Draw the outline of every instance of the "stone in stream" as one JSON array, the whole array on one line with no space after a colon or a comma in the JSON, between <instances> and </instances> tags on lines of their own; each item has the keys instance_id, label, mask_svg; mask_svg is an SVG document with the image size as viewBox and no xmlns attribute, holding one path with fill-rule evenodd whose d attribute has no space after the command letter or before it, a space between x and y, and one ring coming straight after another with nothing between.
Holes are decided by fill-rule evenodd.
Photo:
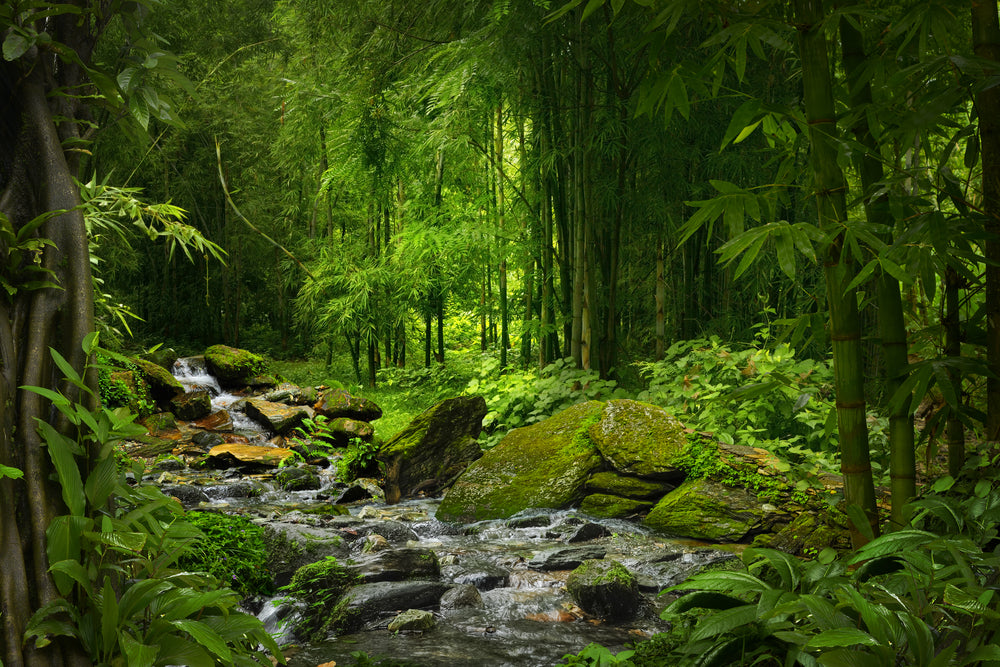
<instances>
[{"instance_id":1,"label":"stone in stream","mask_svg":"<svg viewBox=\"0 0 1000 667\"><path fill-rule=\"evenodd\" d=\"M216 431L229 432L233 431L234 425L232 417L228 411L224 410L219 410L193 422L193 426L209 431Z\"/></svg>"},{"instance_id":2,"label":"stone in stream","mask_svg":"<svg viewBox=\"0 0 1000 667\"><path fill-rule=\"evenodd\" d=\"M542 552L534 556L528 563L528 568L544 571L569 570L574 569L587 560L602 559L606 554L606 548L595 545L559 548Z\"/></svg>"},{"instance_id":3,"label":"stone in stream","mask_svg":"<svg viewBox=\"0 0 1000 667\"><path fill-rule=\"evenodd\" d=\"M243 349L235 348L224 345L214 345L205 350L204 357L208 370L218 381L221 386L225 388L241 387L256 384L258 379L266 370L266 362L263 357Z\"/></svg>"},{"instance_id":4,"label":"stone in stream","mask_svg":"<svg viewBox=\"0 0 1000 667\"><path fill-rule=\"evenodd\" d=\"M364 442L371 442L374 437L374 428L370 423L363 421L346 417L340 417L330 421L328 425L329 435L322 439L330 441L334 446L343 447L349 444L352 439L358 439Z\"/></svg>"},{"instance_id":5,"label":"stone in stream","mask_svg":"<svg viewBox=\"0 0 1000 667\"><path fill-rule=\"evenodd\" d=\"M646 479L629 475L620 474L612 471L604 471L595 474L587 481L586 488L589 493L596 494L604 494L644 501L657 501L677 486L668 482Z\"/></svg>"},{"instance_id":6,"label":"stone in stream","mask_svg":"<svg viewBox=\"0 0 1000 667\"><path fill-rule=\"evenodd\" d=\"M370 500L381 503L384 499L384 493L382 489L375 480L368 478L358 478L349 484L340 494L334 502L341 504L347 504L366 500Z\"/></svg>"},{"instance_id":7,"label":"stone in stream","mask_svg":"<svg viewBox=\"0 0 1000 667\"><path fill-rule=\"evenodd\" d=\"M312 469L305 467L293 467L289 468L282 468L275 476L275 481L282 490L289 491L318 490L321 485L320 479L317 473Z\"/></svg>"},{"instance_id":8,"label":"stone in stream","mask_svg":"<svg viewBox=\"0 0 1000 667\"><path fill-rule=\"evenodd\" d=\"M390 632L397 632L404 631L417 632L426 631L432 629L436 622L433 613L424 610L414 609L409 609L397 615L388 625L387 628Z\"/></svg>"},{"instance_id":9,"label":"stone in stream","mask_svg":"<svg viewBox=\"0 0 1000 667\"><path fill-rule=\"evenodd\" d=\"M291 405L311 405L316 402L318 398L318 394L315 388L310 387L304 388L287 382L283 382L274 389L260 396L263 400Z\"/></svg>"},{"instance_id":10,"label":"stone in stream","mask_svg":"<svg viewBox=\"0 0 1000 667\"><path fill-rule=\"evenodd\" d=\"M170 399L170 409L177 418L183 421L193 421L204 417L212 412L211 407L211 396L208 390L198 390L179 395Z\"/></svg>"},{"instance_id":11,"label":"stone in stream","mask_svg":"<svg viewBox=\"0 0 1000 667\"><path fill-rule=\"evenodd\" d=\"M745 489L729 487L706 479L688 481L662 499L643 520L643 524L666 534L717 542L738 542L756 533L763 532L783 518L776 511L772 511L753 493Z\"/></svg>"},{"instance_id":12,"label":"stone in stream","mask_svg":"<svg viewBox=\"0 0 1000 667\"><path fill-rule=\"evenodd\" d=\"M600 518L613 518L622 519L646 513L654 506L654 502L633 499L609 494L595 493L587 496L582 500L579 508L581 512Z\"/></svg>"},{"instance_id":13,"label":"stone in stream","mask_svg":"<svg viewBox=\"0 0 1000 667\"><path fill-rule=\"evenodd\" d=\"M366 422L374 421L382 416L382 409L371 400L354 396L342 389L331 389L321 393L317 401L313 406L317 414L332 419L346 417Z\"/></svg>"},{"instance_id":14,"label":"stone in stream","mask_svg":"<svg viewBox=\"0 0 1000 667\"><path fill-rule=\"evenodd\" d=\"M139 358L133 358L132 361L140 371L141 378L149 388L150 395L157 404L163 406L169 405L171 399L186 392L183 385L164 367L156 363Z\"/></svg>"},{"instance_id":15,"label":"stone in stream","mask_svg":"<svg viewBox=\"0 0 1000 667\"><path fill-rule=\"evenodd\" d=\"M477 587L471 584L457 584L448 589L442 596L440 600L440 606L442 610L460 609L467 608L483 608L484 604L481 594Z\"/></svg>"},{"instance_id":16,"label":"stone in stream","mask_svg":"<svg viewBox=\"0 0 1000 667\"><path fill-rule=\"evenodd\" d=\"M401 609L432 609L440 607L440 598L448 589L448 585L437 581L384 581L355 586L343 596L346 629L355 629L388 613L393 613Z\"/></svg>"},{"instance_id":17,"label":"stone in stream","mask_svg":"<svg viewBox=\"0 0 1000 667\"><path fill-rule=\"evenodd\" d=\"M228 468L233 466L250 467L260 466L267 467L278 467L285 461L295 456L295 452L289 449L227 443L212 448L208 453L210 465L221 468Z\"/></svg>"},{"instance_id":18,"label":"stone in stream","mask_svg":"<svg viewBox=\"0 0 1000 667\"><path fill-rule=\"evenodd\" d=\"M289 583L293 575L300 567L322 560L328 556L334 556L340 559L347 556L348 550L344 539L330 530L298 523L256 520L265 528L263 534L268 565L273 574L276 586L280 587Z\"/></svg>"},{"instance_id":19,"label":"stone in stream","mask_svg":"<svg viewBox=\"0 0 1000 667\"><path fill-rule=\"evenodd\" d=\"M566 583L566 588L577 604L588 614L613 621L632 619L640 608L642 597L635 576L621 564L613 560L587 560L571 572Z\"/></svg>"},{"instance_id":20,"label":"stone in stream","mask_svg":"<svg viewBox=\"0 0 1000 667\"><path fill-rule=\"evenodd\" d=\"M164 486L160 489L166 496L176 498L186 508L194 507L203 502L210 502L209 496L201 488L185 485Z\"/></svg>"},{"instance_id":21,"label":"stone in stream","mask_svg":"<svg viewBox=\"0 0 1000 667\"><path fill-rule=\"evenodd\" d=\"M421 491L428 495L436 495L445 488L482 454L477 440L482 428L482 421L487 412L486 402L482 396L463 396L442 401L421 413L404 429L380 448L378 457L386 466L386 499L392 504Z\"/></svg>"},{"instance_id":22,"label":"stone in stream","mask_svg":"<svg viewBox=\"0 0 1000 667\"><path fill-rule=\"evenodd\" d=\"M357 559L349 567L363 582L368 583L383 581L398 581L416 579L436 579L440 574L440 566L436 555L432 550L424 548L401 548L380 551L373 555Z\"/></svg>"},{"instance_id":23,"label":"stone in stream","mask_svg":"<svg viewBox=\"0 0 1000 667\"><path fill-rule=\"evenodd\" d=\"M566 541L570 544L589 541L610 535L611 531L604 526L593 522L587 522L575 529L571 534L567 536Z\"/></svg>"},{"instance_id":24,"label":"stone in stream","mask_svg":"<svg viewBox=\"0 0 1000 667\"><path fill-rule=\"evenodd\" d=\"M587 433L588 427L599 418L604 405L597 401L588 401L571 407L542 422L513 430L496 446L471 465L446 493L436 513L437 520L467 523L488 519L508 518L528 508L562 509L571 506L581 498L586 480L603 466L603 461Z\"/></svg>"},{"instance_id":25,"label":"stone in stream","mask_svg":"<svg viewBox=\"0 0 1000 667\"><path fill-rule=\"evenodd\" d=\"M442 570L442 578L452 583L461 585L465 584L472 585L479 591L487 591L508 586L510 582L510 572L502 567L484 560L476 558L464 558L457 563L445 566Z\"/></svg>"},{"instance_id":26,"label":"stone in stream","mask_svg":"<svg viewBox=\"0 0 1000 667\"><path fill-rule=\"evenodd\" d=\"M314 416L314 411L309 406L291 406L280 403L276 403L257 398L248 398L244 404L244 409L247 416L266 428L278 434L286 434L302 424L304 420Z\"/></svg>"}]
</instances>

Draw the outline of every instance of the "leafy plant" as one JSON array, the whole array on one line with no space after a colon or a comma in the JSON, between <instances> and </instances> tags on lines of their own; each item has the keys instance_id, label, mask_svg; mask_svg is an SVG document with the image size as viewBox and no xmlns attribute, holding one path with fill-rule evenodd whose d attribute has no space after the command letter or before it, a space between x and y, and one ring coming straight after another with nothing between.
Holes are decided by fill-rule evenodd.
<instances>
[{"instance_id":1,"label":"leafy plant","mask_svg":"<svg viewBox=\"0 0 1000 667\"><path fill-rule=\"evenodd\" d=\"M25 638L42 647L61 635L78 640L94 665L141 667L157 665L238 665L271 664L266 653L283 663L278 647L256 618L238 611L239 595L208 574L179 570L175 563L201 534L186 518L177 502L151 486L128 486L114 449L121 439L144 432L127 410L103 408L93 411L53 390L37 387L25 387L49 399L56 410L77 428L76 438L68 438L42 419L37 424L53 463L69 514L54 518L46 533L47 556L56 586L62 597L39 609L30 621ZM68 381L89 395L94 394L81 377L56 351L51 356ZM96 334L89 335L83 345L88 356L95 351Z\"/></svg>"},{"instance_id":2,"label":"leafy plant","mask_svg":"<svg viewBox=\"0 0 1000 667\"><path fill-rule=\"evenodd\" d=\"M338 464L338 481L345 482L362 477L378 475L381 471L381 464L376 457L380 448L377 444L363 441L355 438L350 442Z\"/></svg>"},{"instance_id":3,"label":"leafy plant","mask_svg":"<svg viewBox=\"0 0 1000 667\"><path fill-rule=\"evenodd\" d=\"M302 602L304 606L300 619L293 627L294 633L308 641L318 641L324 639L330 631L339 627L347 622L347 616L343 603L338 602L343 594L356 582L357 577L333 556L329 556L322 560L300 567L294 574L290 583L280 589L293 599Z\"/></svg>"},{"instance_id":4,"label":"leafy plant","mask_svg":"<svg viewBox=\"0 0 1000 667\"><path fill-rule=\"evenodd\" d=\"M201 535L177 562L179 567L192 571L207 572L227 585L244 597L273 594L273 580L268 563L263 534L263 528L244 517L211 512L192 512L187 515L187 520L201 531Z\"/></svg>"},{"instance_id":5,"label":"leafy plant","mask_svg":"<svg viewBox=\"0 0 1000 667\"><path fill-rule=\"evenodd\" d=\"M128 359L120 359L113 365L107 355L98 353L97 360L99 394L102 405L112 408L123 407L143 418L154 411L155 403L150 395L148 386L144 380L143 375L134 362Z\"/></svg>"}]
</instances>

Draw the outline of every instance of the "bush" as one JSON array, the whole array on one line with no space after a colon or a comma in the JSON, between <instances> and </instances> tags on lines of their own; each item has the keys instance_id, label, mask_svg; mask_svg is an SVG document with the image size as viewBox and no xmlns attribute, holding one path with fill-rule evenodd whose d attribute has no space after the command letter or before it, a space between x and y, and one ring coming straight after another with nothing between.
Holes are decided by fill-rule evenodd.
<instances>
[{"instance_id":1,"label":"bush","mask_svg":"<svg viewBox=\"0 0 1000 667\"><path fill-rule=\"evenodd\" d=\"M280 590L291 598L305 604L301 618L292 629L296 635L307 641L321 641L332 631L340 628L347 624L348 620L343 604L337 602L357 581L357 576L346 568L333 556L329 556L322 560L300 567L294 574L290 583Z\"/></svg>"},{"instance_id":2,"label":"bush","mask_svg":"<svg viewBox=\"0 0 1000 667\"><path fill-rule=\"evenodd\" d=\"M200 530L202 535L179 561L179 566L190 570L207 572L226 584L245 598L257 595L268 595L274 593L272 576L267 560L262 527L243 517L209 512L190 512L187 520Z\"/></svg>"}]
</instances>

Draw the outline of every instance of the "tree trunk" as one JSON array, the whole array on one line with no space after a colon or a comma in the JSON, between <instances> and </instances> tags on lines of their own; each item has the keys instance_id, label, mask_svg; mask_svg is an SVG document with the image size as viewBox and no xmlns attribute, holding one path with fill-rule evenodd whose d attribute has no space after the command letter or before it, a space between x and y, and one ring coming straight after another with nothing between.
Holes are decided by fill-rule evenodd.
<instances>
[{"instance_id":1,"label":"tree trunk","mask_svg":"<svg viewBox=\"0 0 1000 667\"><path fill-rule=\"evenodd\" d=\"M506 245L505 238L505 206L504 161L504 139L503 106L498 104L496 112L496 126L494 138L495 153L494 158L496 173L496 193L498 241L498 252L499 256L498 271L498 280L500 315L500 368L505 369L508 365L508 350L510 346L509 329L509 309L508 298Z\"/></svg>"},{"instance_id":2,"label":"tree trunk","mask_svg":"<svg viewBox=\"0 0 1000 667\"><path fill-rule=\"evenodd\" d=\"M955 268L949 265L946 269L945 278L945 316L944 320L945 338L944 355L952 359L956 359L961 356L960 308L959 304L960 278ZM946 437L948 449L948 464L949 474L957 478L965 464L965 446L964 427L958 415L959 405L952 405L949 410L946 422ZM952 386L952 392L960 402L962 394L962 378L957 370L953 369L948 372Z\"/></svg>"},{"instance_id":3,"label":"tree trunk","mask_svg":"<svg viewBox=\"0 0 1000 667\"><path fill-rule=\"evenodd\" d=\"M665 351L665 313L666 285L664 275L664 243L661 236L657 234L656 249L657 256L656 265L656 274L655 297L656 308L655 323L655 361L662 361Z\"/></svg>"},{"instance_id":4,"label":"tree trunk","mask_svg":"<svg viewBox=\"0 0 1000 667\"><path fill-rule=\"evenodd\" d=\"M811 149L811 160L819 228L828 234L833 233L833 240L824 252L826 286L833 346L837 416L845 499L848 505L859 507L865 514L873 534L878 534L878 518L869 452L864 386L861 329L855 290L845 290L853 277L852 268L845 255L841 230L846 222L846 182L837 161L836 139L838 135L831 73L827 52L827 41L822 31L823 10L821 0L795 0L794 6L799 35L799 50L803 74L803 96ZM856 547L864 544L866 531L851 522L852 541Z\"/></svg>"}]
</instances>

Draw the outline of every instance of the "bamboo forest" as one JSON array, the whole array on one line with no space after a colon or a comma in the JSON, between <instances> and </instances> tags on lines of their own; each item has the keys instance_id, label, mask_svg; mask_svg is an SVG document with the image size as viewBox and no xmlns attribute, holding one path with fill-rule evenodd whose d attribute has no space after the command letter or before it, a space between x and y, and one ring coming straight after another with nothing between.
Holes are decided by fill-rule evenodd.
<instances>
[{"instance_id":1,"label":"bamboo forest","mask_svg":"<svg viewBox=\"0 0 1000 667\"><path fill-rule=\"evenodd\" d=\"M0 5L0 565L0 667L286 665L451 666L1000 665L1000 3L990 0L4 0Z\"/></svg>"}]
</instances>

